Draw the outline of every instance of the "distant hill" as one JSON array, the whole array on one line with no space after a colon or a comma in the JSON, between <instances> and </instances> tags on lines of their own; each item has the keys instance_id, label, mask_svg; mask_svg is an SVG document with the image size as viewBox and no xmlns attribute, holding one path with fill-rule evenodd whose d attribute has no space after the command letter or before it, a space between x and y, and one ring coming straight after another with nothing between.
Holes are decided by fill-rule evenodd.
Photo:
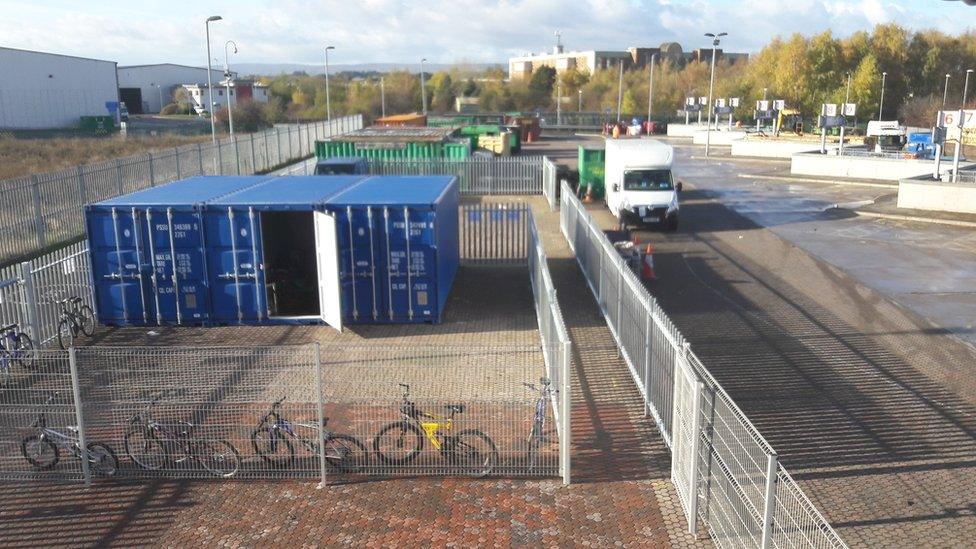
<instances>
[{"instance_id":1,"label":"distant hill","mask_svg":"<svg viewBox=\"0 0 976 549\"><path fill-rule=\"evenodd\" d=\"M232 68L243 75L261 75L272 76L303 71L309 75L324 74L325 69L324 64L318 65L290 63L239 63ZM330 64L330 73L335 74L343 72L389 72L393 70L405 70L416 73L420 71L420 63L373 63L351 64ZM424 63L425 71L432 72L449 69L453 67L460 66L477 70L485 70L492 67L502 67L502 63Z\"/></svg>"}]
</instances>

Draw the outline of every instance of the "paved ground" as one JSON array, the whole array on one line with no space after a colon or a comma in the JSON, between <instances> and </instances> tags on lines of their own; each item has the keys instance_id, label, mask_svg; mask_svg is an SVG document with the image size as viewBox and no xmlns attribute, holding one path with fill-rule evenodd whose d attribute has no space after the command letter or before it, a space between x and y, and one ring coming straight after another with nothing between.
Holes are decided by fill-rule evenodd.
<instances>
[{"instance_id":1,"label":"paved ground","mask_svg":"<svg viewBox=\"0 0 976 549\"><path fill-rule=\"evenodd\" d=\"M853 546L968 546L976 536L976 384L972 375L976 352L952 333L967 332L939 326L893 301L907 284L922 287L955 279L962 292L972 292L972 235L940 227L840 218L822 212L833 203L869 199L877 188L795 184L737 176L758 169L780 170L783 163L689 162L689 154L701 154L700 148L679 146L676 172L686 183L682 209L682 227L676 235L643 231L641 239L654 241L658 281L649 286L707 366L781 455L782 461L844 539ZM608 230L615 224L607 209L595 204L592 212ZM951 298L931 305L941 315L947 310ZM940 300L930 291L927 300Z\"/></svg>"},{"instance_id":2,"label":"paved ground","mask_svg":"<svg viewBox=\"0 0 976 549\"><path fill-rule=\"evenodd\" d=\"M298 481L144 481L140 483L99 483L89 490L75 485L41 483L0 485L0 545L150 545L183 546L220 543L238 546L304 546L350 544L369 546L541 546L620 546L645 547L709 545L707 538L697 541L690 535L669 477L669 455L651 421L643 417L640 398L566 244L558 232L558 216L548 211L540 197L530 200L537 213L575 350L573 377L573 486L563 487L557 479L477 481L433 478L365 479L316 489L313 483ZM313 341L339 342L350 345L414 342L435 349L455 345L538 342L527 276L520 285L488 276L480 269L459 280L460 290L451 299L469 299L463 314L447 313L444 324L432 327L355 328L338 337L322 328L294 327L201 330L169 329L152 336L147 330L111 330L98 335L94 343L131 345L299 343Z\"/></svg>"}]
</instances>

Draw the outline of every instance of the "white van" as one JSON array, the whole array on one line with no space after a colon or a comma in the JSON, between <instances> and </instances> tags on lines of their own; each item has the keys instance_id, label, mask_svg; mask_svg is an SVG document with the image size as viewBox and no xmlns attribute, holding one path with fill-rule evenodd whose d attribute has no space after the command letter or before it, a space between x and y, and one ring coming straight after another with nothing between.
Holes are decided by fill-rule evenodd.
<instances>
[{"instance_id":1,"label":"white van","mask_svg":"<svg viewBox=\"0 0 976 549\"><path fill-rule=\"evenodd\" d=\"M632 138L606 139L605 181L606 185L606 202L611 211L618 219L622 229L629 225L660 225L671 231L677 230L679 209L678 196L682 183L674 181L671 171L674 153L671 146L653 139Z\"/></svg>"}]
</instances>

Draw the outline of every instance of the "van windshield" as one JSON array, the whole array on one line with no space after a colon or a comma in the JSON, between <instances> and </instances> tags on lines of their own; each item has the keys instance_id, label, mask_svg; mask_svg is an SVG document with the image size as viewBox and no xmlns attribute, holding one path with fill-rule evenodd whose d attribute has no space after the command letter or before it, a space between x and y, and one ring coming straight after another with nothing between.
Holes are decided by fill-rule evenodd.
<instances>
[{"instance_id":1,"label":"van windshield","mask_svg":"<svg viewBox=\"0 0 976 549\"><path fill-rule=\"evenodd\" d=\"M352 164L321 164L316 166L315 171L315 175L340 175L355 174L355 166Z\"/></svg>"},{"instance_id":2,"label":"van windshield","mask_svg":"<svg viewBox=\"0 0 976 549\"><path fill-rule=\"evenodd\" d=\"M668 191L674 189L671 172L670 170L663 169L650 169L648 170L635 170L625 171L624 176L624 190L629 191Z\"/></svg>"}]
</instances>

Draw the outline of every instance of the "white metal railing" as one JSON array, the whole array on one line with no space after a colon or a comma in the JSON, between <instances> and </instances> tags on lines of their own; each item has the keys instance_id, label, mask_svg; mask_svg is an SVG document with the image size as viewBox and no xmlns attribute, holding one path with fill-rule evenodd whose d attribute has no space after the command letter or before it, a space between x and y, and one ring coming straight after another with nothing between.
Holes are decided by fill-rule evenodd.
<instances>
[{"instance_id":1,"label":"white metal railing","mask_svg":"<svg viewBox=\"0 0 976 549\"><path fill-rule=\"evenodd\" d=\"M645 403L645 411L653 415L672 454L672 477L692 533L697 533L699 517L710 528L712 540L720 547L847 547L779 463L776 453L695 355L678 330L615 249L564 181L561 193L560 226L575 255Z\"/></svg>"},{"instance_id":2,"label":"white metal railing","mask_svg":"<svg viewBox=\"0 0 976 549\"><path fill-rule=\"evenodd\" d=\"M543 177L545 163L549 160L540 156L520 156L516 157L447 159L388 160L369 159L370 173L380 175L390 174L401 175L455 175L459 177L461 193L467 195L532 195L543 194Z\"/></svg>"},{"instance_id":3,"label":"white metal railing","mask_svg":"<svg viewBox=\"0 0 976 549\"><path fill-rule=\"evenodd\" d=\"M269 170L312 154L315 141L363 127L362 115L353 115L330 121L282 125L273 129L250 134L240 134L218 140L216 145L205 142L45 173L0 181L0 263L23 257L74 239L84 233L83 205L141 189L196 175L246 175Z\"/></svg>"}]
</instances>

